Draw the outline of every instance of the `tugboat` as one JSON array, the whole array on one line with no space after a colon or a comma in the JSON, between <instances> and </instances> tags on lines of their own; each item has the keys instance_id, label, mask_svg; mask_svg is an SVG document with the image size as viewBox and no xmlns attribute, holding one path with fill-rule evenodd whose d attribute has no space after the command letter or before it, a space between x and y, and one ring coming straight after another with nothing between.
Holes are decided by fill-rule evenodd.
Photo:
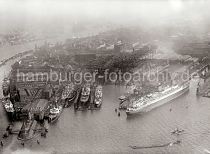
<instances>
[{"instance_id":1,"label":"tugboat","mask_svg":"<svg viewBox=\"0 0 210 154\"><path fill-rule=\"evenodd\" d=\"M103 96L102 90L102 86L98 85L95 90L95 95L94 104L96 108L100 108L102 104L102 94Z\"/></svg>"},{"instance_id":2,"label":"tugboat","mask_svg":"<svg viewBox=\"0 0 210 154\"><path fill-rule=\"evenodd\" d=\"M91 89L90 91L90 85L88 84L86 84L82 89L80 101L83 103L87 103L90 97L90 93Z\"/></svg>"},{"instance_id":3,"label":"tugboat","mask_svg":"<svg viewBox=\"0 0 210 154\"><path fill-rule=\"evenodd\" d=\"M130 96L123 95L118 98L120 102L119 105L119 109L127 109L127 103L124 103L128 101L128 97Z\"/></svg>"},{"instance_id":4,"label":"tugboat","mask_svg":"<svg viewBox=\"0 0 210 154\"><path fill-rule=\"evenodd\" d=\"M126 110L129 105L130 98L131 99L132 99L138 96L139 94L140 96L140 93L141 87L132 85L133 86L130 86L125 94L120 96L118 99L119 99L119 109Z\"/></svg>"},{"instance_id":5,"label":"tugboat","mask_svg":"<svg viewBox=\"0 0 210 154\"><path fill-rule=\"evenodd\" d=\"M127 99L128 98L124 95L123 95L118 98L120 102L120 105L124 103Z\"/></svg>"}]
</instances>

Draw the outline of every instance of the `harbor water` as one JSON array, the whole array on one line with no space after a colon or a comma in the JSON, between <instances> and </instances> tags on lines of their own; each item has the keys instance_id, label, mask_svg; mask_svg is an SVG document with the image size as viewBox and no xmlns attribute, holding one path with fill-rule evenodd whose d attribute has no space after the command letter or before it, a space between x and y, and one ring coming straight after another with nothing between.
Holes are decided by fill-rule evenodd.
<instances>
[{"instance_id":1,"label":"harbor water","mask_svg":"<svg viewBox=\"0 0 210 154\"><path fill-rule=\"evenodd\" d=\"M49 154L64 154L71 153L76 154L85 153L121 153L162 154L201 154L210 152L210 102L208 98L198 97L196 95L197 82L192 80L189 92L170 102L145 114L127 117L124 111L120 111L120 116L115 112L115 108L118 108L119 102L118 97L125 92L125 87L121 86L108 85L103 87L103 102L101 110L87 111L80 111L74 112L73 108L66 108L57 122L49 126L49 132L46 138L37 137L30 141L26 141L24 147L21 144L16 135L12 136L7 139L2 139L5 145L3 148L0 148L0 153L7 154ZM132 149L128 146L142 146L163 145L180 139L181 144L168 147L164 147L143 149ZM5 111L3 109L1 104L0 107L0 135L2 136L8 124ZM6 74L10 69L10 63L8 63L0 68L0 79L3 79ZM183 134L178 136L171 135L171 132L177 128L185 130ZM2 98L2 90L0 87L0 94ZM36 144L38 139L41 144ZM7 56L13 56L14 52L12 54Z\"/></svg>"},{"instance_id":2,"label":"harbor water","mask_svg":"<svg viewBox=\"0 0 210 154\"><path fill-rule=\"evenodd\" d=\"M109 85L104 87L104 98L101 110L90 111L90 110L81 112L81 111L74 112L73 108L66 108L57 122L49 127L49 133L47 134L47 138L36 138L33 140L25 142L25 146L22 147L21 142L14 136L11 143L3 150L3 154L12 153L54 153L62 154L71 153L131 153L154 154L161 154L165 153L178 154L184 154L188 153L193 154L206 153L210 148L210 122L210 106L209 99L205 98L197 98L195 94L197 82L192 80L189 92L165 105L155 109L145 114L128 117L126 115L122 110L119 118L117 114L114 110L119 106L118 98L124 91L126 87ZM172 146L155 148L141 149L132 149L128 146L146 146L166 144L177 140L181 140L181 144ZM183 134L179 136L170 135L175 128L179 128L185 130ZM1 114L1 130L5 129L6 122L2 112ZM35 142L40 141L39 145Z\"/></svg>"}]
</instances>

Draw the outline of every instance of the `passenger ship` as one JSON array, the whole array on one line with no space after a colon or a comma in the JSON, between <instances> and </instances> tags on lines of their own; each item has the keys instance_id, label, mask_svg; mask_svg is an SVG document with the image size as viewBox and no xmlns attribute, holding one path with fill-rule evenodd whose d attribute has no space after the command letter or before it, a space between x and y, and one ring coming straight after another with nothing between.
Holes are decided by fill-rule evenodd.
<instances>
[{"instance_id":1,"label":"passenger ship","mask_svg":"<svg viewBox=\"0 0 210 154\"><path fill-rule=\"evenodd\" d=\"M180 85L169 86L163 89L165 90L158 92L157 92L150 94L147 95L133 100L132 102L131 100L131 106L126 109L126 114L129 115L135 114L138 113L144 113L149 111L155 108L167 103L176 98L182 95L188 91L189 89L189 82L185 82L187 83Z\"/></svg>"}]
</instances>

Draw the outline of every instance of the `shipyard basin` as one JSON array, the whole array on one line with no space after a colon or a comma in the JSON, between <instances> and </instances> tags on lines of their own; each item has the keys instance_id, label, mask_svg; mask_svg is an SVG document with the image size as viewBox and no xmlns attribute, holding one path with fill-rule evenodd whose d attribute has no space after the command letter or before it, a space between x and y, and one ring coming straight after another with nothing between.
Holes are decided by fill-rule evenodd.
<instances>
[{"instance_id":1,"label":"shipyard basin","mask_svg":"<svg viewBox=\"0 0 210 154\"><path fill-rule=\"evenodd\" d=\"M101 110L92 112L89 110L82 112L74 112L73 109L69 109L65 110L56 124L52 125L46 139L40 139L41 146L36 145L33 140L26 143L24 149L20 148L16 149L21 146L15 137L11 140L13 140L5 151L24 153L24 152L31 153L41 151L45 151L48 153L82 153L86 152L91 153L143 153L147 154L166 153L197 153L203 153L205 149L210 149L209 143L210 141L210 134L208 130L210 126L209 122L210 112L209 113L210 105L208 99L204 98L197 98L195 94L196 92L196 83L191 82L189 92L181 96L162 106L152 110L146 114L127 117L125 113L121 111L121 115L119 118L114 110L119 104L117 96L118 96L124 92L125 88L121 86L115 86L109 85L104 87L104 101ZM177 145L169 148L160 148L148 149L134 150L129 147L129 145L135 145L144 146L162 144L177 140L177 138L182 141L181 146ZM177 137L171 135L171 131L175 128L180 128L185 130L185 134ZM6 123L5 119L1 117L1 122ZM1 106L1 114L3 117L3 111ZM28 146L31 150L26 150ZM0 129L4 129L2 125Z\"/></svg>"}]
</instances>

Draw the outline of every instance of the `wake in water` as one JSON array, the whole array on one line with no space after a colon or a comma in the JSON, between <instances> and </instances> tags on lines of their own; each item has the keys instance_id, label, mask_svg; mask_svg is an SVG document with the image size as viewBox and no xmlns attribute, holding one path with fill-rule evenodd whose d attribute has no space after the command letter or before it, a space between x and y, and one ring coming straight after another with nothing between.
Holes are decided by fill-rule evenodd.
<instances>
[{"instance_id":1,"label":"wake in water","mask_svg":"<svg viewBox=\"0 0 210 154\"><path fill-rule=\"evenodd\" d=\"M135 149L141 149L154 148L166 147L175 145L179 145L182 143L180 142L182 141L178 140L174 142L170 142L165 144L159 145L145 146L129 146L130 148Z\"/></svg>"}]
</instances>

